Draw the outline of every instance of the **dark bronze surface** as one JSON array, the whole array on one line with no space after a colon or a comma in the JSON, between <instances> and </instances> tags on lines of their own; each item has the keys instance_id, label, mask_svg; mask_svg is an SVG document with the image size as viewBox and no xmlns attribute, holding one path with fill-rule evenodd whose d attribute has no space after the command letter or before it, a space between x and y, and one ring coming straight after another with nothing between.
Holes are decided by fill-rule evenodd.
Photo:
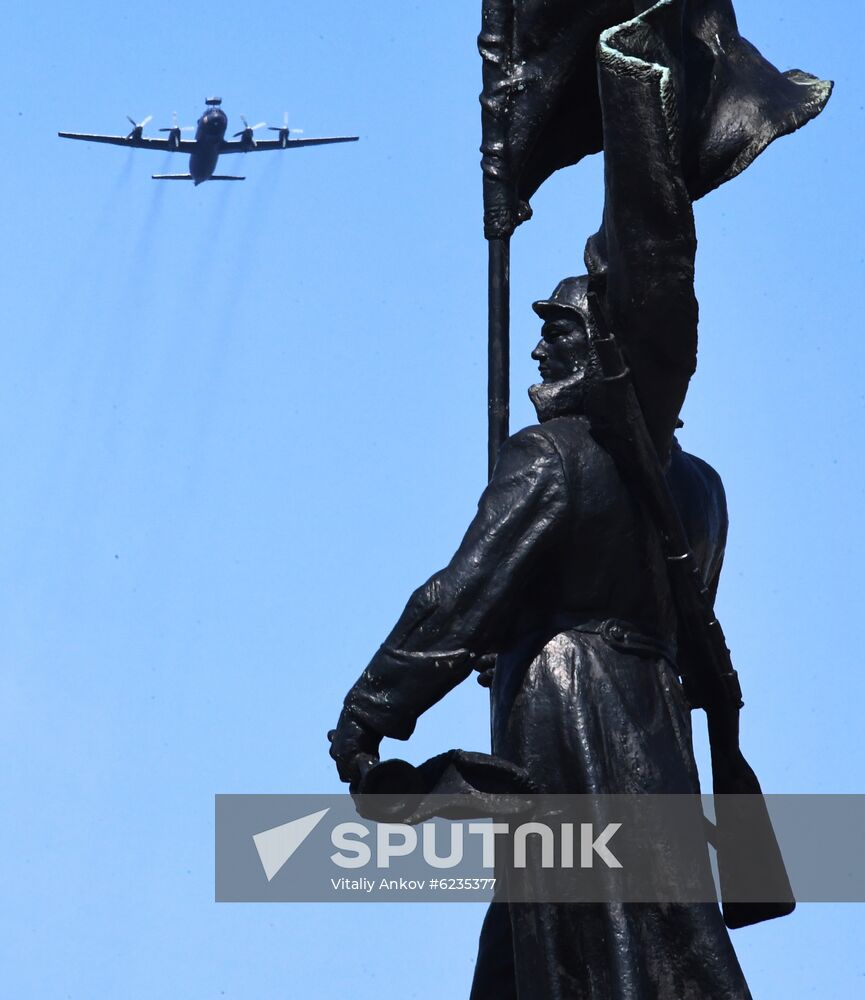
<instances>
[{"instance_id":1,"label":"dark bronze surface","mask_svg":"<svg viewBox=\"0 0 865 1000\"><path fill-rule=\"evenodd\" d=\"M697 702L708 714L716 791L760 791L738 747L739 696L725 641L712 611L726 541L727 509L721 480L709 465L679 448L673 433L696 361L695 232L692 202L742 171L776 137L793 131L821 111L832 85L796 70L781 74L739 35L732 7L726 0L574 3L570 0L485 0L480 45L484 69L482 103L485 230L490 243L490 455L497 460L476 514L451 562L414 592L395 626L347 695L330 747L341 777L356 790L402 791L417 796L433 790L441 769L377 764L381 738L409 739L420 715L476 670L492 684L492 757L529 786L548 793L687 793L700 789L691 742L691 710ZM672 998L742 1000L750 996L717 905L493 904L483 929L472 998ZM551 172L603 148L606 203L601 227L585 246L586 277L566 279L534 306L544 324L535 352L542 378L530 391L539 422L507 438L508 239L529 214L528 199ZM725 909L729 927L790 912L793 899L773 908ZM782 866L767 819L761 857ZM727 834L719 815L719 848Z\"/></svg>"}]
</instances>

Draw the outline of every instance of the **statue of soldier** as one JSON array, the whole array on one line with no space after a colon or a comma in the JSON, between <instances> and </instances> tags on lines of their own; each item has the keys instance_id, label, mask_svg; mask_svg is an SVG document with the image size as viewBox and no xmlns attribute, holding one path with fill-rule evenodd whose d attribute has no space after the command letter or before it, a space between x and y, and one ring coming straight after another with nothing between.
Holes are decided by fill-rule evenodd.
<instances>
[{"instance_id":1,"label":"statue of soldier","mask_svg":"<svg viewBox=\"0 0 865 1000\"><path fill-rule=\"evenodd\" d=\"M717 588L728 526L721 479L706 463L680 450L673 433L696 360L697 304L694 292L695 234L692 201L740 173L772 140L804 124L824 106L832 86L795 70L782 75L739 35L729 0L700 4L661 0L627 22L603 31L597 46L597 85L586 106L599 121L606 167L603 225L586 246L587 276L561 280L549 298L533 304L544 325L534 353L543 381L529 390L539 421L507 439L464 539L448 565L415 591L395 626L345 699L330 749L343 780L356 784L377 760L381 738L409 739L420 715L495 655L492 685L492 754L521 768L540 792L586 794L694 793L700 791L691 742L690 705L680 679L687 672L663 542L646 504L603 434L604 379L595 346L599 314L622 343L649 436L709 594ZM482 929L472 1000L644 1000L746 1000L750 995L717 904L492 903ZM485 170L489 189L487 236L507 238L520 216L515 201L537 185L513 175L523 148L539 149L535 123L560 119L564 98L548 95L549 59L566 72L565 57L554 56L562 24L543 21L551 6L485 0ZM711 723L713 762L739 762L737 709ZM524 34L537 45L544 24L554 39L533 58L509 49ZM548 171L578 158L578 150L550 148ZM561 1L553 7L578 30L577 8Z\"/></svg>"},{"instance_id":2,"label":"statue of soldier","mask_svg":"<svg viewBox=\"0 0 865 1000\"><path fill-rule=\"evenodd\" d=\"M595 440L585 405L597 374L585 277L564 279L549 298L533 305L544 324L534 355L544 381L530 390L540 421L509 438L467 533L450 563L415 592L398 622L348 695L330 749L344 781L356 781L377 755L382 736L408 739L419 716L493 654L498 654L492 685L492 753L524 768L543 793L690 793L699 789L690 736L689 707L676 672L676 619L659 538L607 451ZM741 998L749 996L717 906L662 907L627 905L492 904L483 930L472 998L658 996ZM667 474L707 581L716 587L726 535L726 508L720 479L708 465L673 446ZM688 990L666 990L673 974ZM638 992L621 992L630 982Z\"/></svg>"}]
</instances>

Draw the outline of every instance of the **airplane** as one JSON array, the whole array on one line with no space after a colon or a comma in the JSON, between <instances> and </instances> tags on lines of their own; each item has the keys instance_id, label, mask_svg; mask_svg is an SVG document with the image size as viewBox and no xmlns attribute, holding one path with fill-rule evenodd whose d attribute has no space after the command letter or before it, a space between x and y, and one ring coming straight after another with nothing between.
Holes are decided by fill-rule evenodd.
<instances>
[{"instance_id":1,"label":"airplane","mask_svg":"<svg viewBox=\"0 0 865 1000\"><path fill-rule=\"evenodd\" d=\"M173 127L158 130L169 133L166 138L144 137L143 130L153 116L149 116L139 123L127 116L133 127L127 136L114 136L67 132L58 132L60 137L132 147L190 154L189 173L151 175L154 180L192 180L196 186L206 181L241 181L246 177L214 174L220 154L291 149L307 146L357 141L359 136L347 136L296 139L291 137L291 132L301 132L296 129L289 129L287 112L282 126L269 126L270 130L278 132L278 137L273 139L256 139L253 133L266 125L264 121L252 126L241 116L245 128L234 134L233 141L224 138L228 123L227 116L221 108L222 98L210 97L205 100L206 109L198 120L194 139L181 138L181 132L192 130L179 127L175 118Z\"/></svg>"}]
</instances>

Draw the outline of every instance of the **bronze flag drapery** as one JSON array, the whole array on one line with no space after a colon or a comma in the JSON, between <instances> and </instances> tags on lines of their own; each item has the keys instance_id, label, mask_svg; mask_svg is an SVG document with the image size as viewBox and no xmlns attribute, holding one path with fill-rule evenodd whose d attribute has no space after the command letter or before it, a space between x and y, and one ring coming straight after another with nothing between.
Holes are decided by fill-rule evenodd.
<instances>
[{"instance_id":1,"label":"bronze flag drapery","mask_svg":"<svg viewBox=\"0 0 865 1000\"><path fill-rule=\"evenodd\" d=\"M648 425L659 452L666 454L696 359L697 306L693 285L696 244L691 203L744 170L774 139L797 129L821 111L831 92L831 84L796 69L782 74L739 34L731 0L602 0L484 0L479 46L483 58L482 153L485 234L490 242L490 460L507 434L507 247L512 230L531 215L528 199L554 171L604 149L606 194L602 227L585 248L589 275L603 278L603 304L627 356Z\"/></svg>"},{"instance_id":2,"label":"bronze flag drapery","mask_svg":"<svg viewBox=\"0 0 865 1000\"><path fill-rule=\"evenodd\" d=\"M678 79L686 180L693 201L742 171L771 141L800 127L819 113L828 98L831 85L797 69L782 74L740 35L731 0L662 0L661 4L638 0L483 0L479 47L483 59L482 136L486 236L508 236L526 213L527 202L540 185L555 171L603 148L603 109L599 98L595 52L601 32L620 24L624 33L624 23L655 8L655 25L662 15L671 67Z\"/></svg>"}]
</instances>

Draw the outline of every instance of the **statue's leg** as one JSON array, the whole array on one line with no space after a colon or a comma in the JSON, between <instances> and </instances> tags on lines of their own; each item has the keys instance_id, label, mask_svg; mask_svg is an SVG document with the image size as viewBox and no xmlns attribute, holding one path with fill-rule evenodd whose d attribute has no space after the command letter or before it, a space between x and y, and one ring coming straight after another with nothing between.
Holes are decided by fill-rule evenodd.
<instances>
[{"instance_id":1,"label":"statue's leg","mask_svg":"<svg viewBox=\"0 0 865 1000\"><path fill-rule=\"evenodd\" d=\"M488 910L481 930L478 955L472 987L470 1000L517 1000L512 934L508 904L493 902Z\"/></svg>"}]
</instances>

